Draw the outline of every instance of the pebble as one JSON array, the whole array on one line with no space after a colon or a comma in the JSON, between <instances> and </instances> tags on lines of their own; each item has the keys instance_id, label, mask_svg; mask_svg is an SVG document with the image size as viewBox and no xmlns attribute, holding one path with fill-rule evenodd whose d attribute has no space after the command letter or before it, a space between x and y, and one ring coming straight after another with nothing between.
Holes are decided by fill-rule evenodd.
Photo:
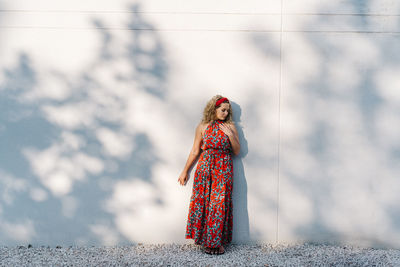
<instances>
[{"instance_id":1,"label":"pebble","mask_svg":"<svg viewBox=\"0 0 400 267\"><path fill-rule=\"evenodd\" d=\"M274 245L268 244L246 245L229 245L224 255L209 255L204 253L199 246L194 245L160 244L138 244L133 246L97 247L73 246L67 247L55 246L57 247L33 246L0 247L0 266L270 266L393 266L400 266L400 250L390 249L380 249L342 246L307 244L291 245Z\"/></svg>"}]
</instances>

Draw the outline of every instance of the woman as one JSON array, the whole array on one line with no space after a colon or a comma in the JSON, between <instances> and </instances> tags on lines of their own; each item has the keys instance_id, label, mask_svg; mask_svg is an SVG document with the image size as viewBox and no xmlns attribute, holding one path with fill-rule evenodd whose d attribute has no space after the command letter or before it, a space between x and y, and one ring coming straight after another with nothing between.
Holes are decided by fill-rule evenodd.
<instances>
[{"instance_id":1,"label":"woman","mask_svg":"<svg viewBox=\"0 0 400 267\"><path fill-rule=\"evenodd\" d=\"M202 120L196 128L195 138L193 146L186 163L184 169L178 179L179 183L184 186L187 183L189 170L200 154L199 160L194 177L193 190L190 203L189 210L186 233L186 239L194 239L195 244L202 245L206 253L211 254L223 254L225 251L224 246L230 243L232 239L232 198L233 170L232 153L237 156L240 151L240 145L237 131L232 119L232 110L228 99L219 95L215 95L207 104L204 110Z\"/></svg>"}]
</instances>

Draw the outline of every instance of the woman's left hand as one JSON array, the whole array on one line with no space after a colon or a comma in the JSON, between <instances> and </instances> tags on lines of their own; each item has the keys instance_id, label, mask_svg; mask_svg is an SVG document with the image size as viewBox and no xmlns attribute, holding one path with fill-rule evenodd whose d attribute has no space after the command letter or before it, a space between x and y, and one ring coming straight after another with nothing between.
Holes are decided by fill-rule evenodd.
<instances>
[{"instance_id":1,"label":"woman's left hand","mask_svg":"<svg viewBox=\"0 0 400 267\"><path fill-rule=\"evenodd\" d=\"M221 123L220 125L220 129L229 137L231 137L234 133L230 126L225 123Z\"/></svg>"}]
</instances>

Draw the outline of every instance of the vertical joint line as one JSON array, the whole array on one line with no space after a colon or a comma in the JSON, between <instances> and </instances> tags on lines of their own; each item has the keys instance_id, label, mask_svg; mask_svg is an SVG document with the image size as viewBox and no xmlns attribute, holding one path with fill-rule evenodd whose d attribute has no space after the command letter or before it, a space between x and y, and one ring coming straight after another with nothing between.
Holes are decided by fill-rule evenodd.
<instances>
[{"instance_id":1,"label":"vertical joint line","mask_svg":"<svg viewBox=\"0 0 400 267\"><path fill-rule=\"evenodd\" d=\"M276 221L276 243L279 243L279 219L280 197L280 156L281 134L281 102L282 80L282 51L283 29L283 1L285 0L281 0L281 19L280 40L280 60L279 81L278 103L278 158L277 169L278 167L277 174L277 200Z\"/></svg>"}]
</instances>

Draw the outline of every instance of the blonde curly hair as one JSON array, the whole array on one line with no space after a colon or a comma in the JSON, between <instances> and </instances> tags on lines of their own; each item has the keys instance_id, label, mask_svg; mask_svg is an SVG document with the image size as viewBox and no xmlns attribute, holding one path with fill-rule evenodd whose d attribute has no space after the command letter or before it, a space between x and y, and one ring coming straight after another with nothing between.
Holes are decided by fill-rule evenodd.
<instances>
[{"instance_id":1,"label":"blonde curly hair","mask_svg":"<svg viewBox=\"0 0 400 267\"><path fill-rule=\"evenodd\" d=\"M215 95L208 101L205 107L203 112L202 123L208 123L212 121L217 120L216 113L216 109L219 107L215 107L217 101L220 99L224 98L223 96L219 95ZM232 108L229 102L230 101L224 101L224 103L229 103L230 107L229 109L229 113L224 122L233 123L233 113Z\"/></svg>"}]
</instances>

